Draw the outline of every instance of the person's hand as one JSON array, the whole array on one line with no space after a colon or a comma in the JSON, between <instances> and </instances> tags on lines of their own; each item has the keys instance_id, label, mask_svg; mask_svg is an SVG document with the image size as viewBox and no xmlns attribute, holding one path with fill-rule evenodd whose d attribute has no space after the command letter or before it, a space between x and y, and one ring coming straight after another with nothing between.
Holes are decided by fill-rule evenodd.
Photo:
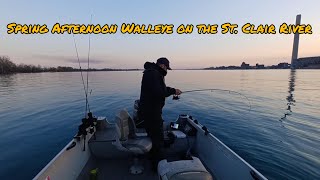
<instances>
[{"instance_id":1,"label":"person's hand","mask_svg":"<svg viewBox=\"0 0 320 180\"><path fill-rule=\"evenodd\" d=\"M179 95L183 92L179 89L174 89L176 90L175 95Z\"/></svg>"}]
</instances>

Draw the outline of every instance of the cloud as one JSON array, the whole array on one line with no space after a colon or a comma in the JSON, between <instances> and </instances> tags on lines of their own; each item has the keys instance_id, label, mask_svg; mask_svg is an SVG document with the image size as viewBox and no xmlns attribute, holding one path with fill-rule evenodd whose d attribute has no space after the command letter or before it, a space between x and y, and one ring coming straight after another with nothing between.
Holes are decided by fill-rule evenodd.
<instances>
[{"instance_id":1,"label":"cloud","mask_svg":"<svg viewBox=\"0 0 320 180\"><path fill-rule=\"evenodd\" d=\"M106 60L93 59L89 59L91 65L92 64L102 64L106 62ZM78 59L65 59L64 62L73 63L78 63ZM86 59L80 59L80 63L86 63L89 61Z\"/></svg>"},{"instance_id":2,"label":"cloud","mask_svg":"<svg viewBox=\"0 0 320 180\"><path fill-rule=\"evenodd\" d=\"M68 63L78 63L78 61L77 57L64 56L54 55L50 55L36 54L31 56L34 58L41 59L58 61L62 61ZM101 64L113 62L113 61L108 59L94 58L90 58L90 64ZM80 57L80 63L87 63L87 58Z\"/></svg>"}]
</instances>

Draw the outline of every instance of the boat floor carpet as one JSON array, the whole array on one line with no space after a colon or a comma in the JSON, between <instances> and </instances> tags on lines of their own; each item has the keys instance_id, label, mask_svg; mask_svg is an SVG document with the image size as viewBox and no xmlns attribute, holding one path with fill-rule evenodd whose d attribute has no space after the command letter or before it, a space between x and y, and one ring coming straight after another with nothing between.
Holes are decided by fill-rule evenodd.
<instances>
[{"instance_id":1,"label":"boat floor carpet","mask_svg":"<svg viewBox=\"0 0 320 180\"><path fill-rule=\"evenodd\" d=\"M138 175L134 175L129 173L129 168L132 163L133 162L127 159L117 159L113 160L105 159L99 159L92 157L91 157L87 163L78 177L77 180L86 180L90 179L90 171L94 169L98 168L97 179L100 180L137 180L139 179L158 180L158 176L157 173L151 170L151 164L149 160L143 159L140 161L143 163L144 167L145 168L143 173Z\"/></svg>"}]
</instances>

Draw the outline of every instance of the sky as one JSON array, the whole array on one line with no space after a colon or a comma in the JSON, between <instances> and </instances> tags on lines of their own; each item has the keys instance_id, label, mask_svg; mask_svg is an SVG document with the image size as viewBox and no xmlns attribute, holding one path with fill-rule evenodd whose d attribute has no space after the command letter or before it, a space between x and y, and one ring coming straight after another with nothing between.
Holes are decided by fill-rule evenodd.
<instances>
[{"instance_id":1,"label":"sky","mask_svg":"<svg viewBox=\"0 0 320 180\"><path fill-rule=\"evenodd\" d=\"M32 64L44 66L67 66L78 67L73 35L69 34L58 35L49 33L28 35L16 34L7 34L7 24L15 22L21 24L45 24L50 28L56 23L65 24L69 23L78 24L89 24L91 15L93 24L116 24L120 27L122 23L151 24L174 24L175 28L182 24L216 24L220 25L227 22L238 24L239 34L211 34L199 35L195 29L192 34L165 34L161 35L123 34L119 33L113 34L90 35L91 46L90 59L92 68L142 68L145 61L155 61L160 57L166 57L170 60L172 68L199 68L217 66L239 65L244 61L252 65L257 63L268 65L277 64L281 62L290 62L293 43L293 35L276 34L250 35L241 33L241 28L245 23L260 24L274 24L277 28L283 23L294 24L297 13L302 15L301 24L312 24L313 35L300 35L299 57L320 56L320 0L286 0L278 1L274 0L264 1L251 0L233 1L219 1L211 0L193 1L189 0L165 1L101 1L76 1L72 0L66 1L59 0L53 1L14 1L0 0L0 56L9 56L14 63ZM84 65L88 55L89 35L75 35L76 43L81 61Z\"/></svg>"}]
</instances>

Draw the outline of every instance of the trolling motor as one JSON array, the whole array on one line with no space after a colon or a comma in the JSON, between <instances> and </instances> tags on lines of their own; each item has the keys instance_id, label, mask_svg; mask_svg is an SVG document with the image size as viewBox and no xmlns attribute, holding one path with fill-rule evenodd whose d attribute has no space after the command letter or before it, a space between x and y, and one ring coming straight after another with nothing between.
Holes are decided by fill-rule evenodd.
<instances>
[{"instance_id":1,"label":"trolling motor","mask_svg":"<svg viewBox=\"0 0 320 180\"><path fill-rule=\"evenodd\" d=\"M78 138L76 139L80 140L80 137L83 136L84 138L84 146L83 151L85 151L86 136L88 132L91 134L94 133L94 128L96 126L97 122L97 118L94 118L91 112L88 113L88 118L84 118L82 119L82 123L78 128L78 132L75 138ZM94 134L94 138L96 138L95 134ZM89 129L89 131L87 131L88 127Z\"/></svg>"}]
</instances>

